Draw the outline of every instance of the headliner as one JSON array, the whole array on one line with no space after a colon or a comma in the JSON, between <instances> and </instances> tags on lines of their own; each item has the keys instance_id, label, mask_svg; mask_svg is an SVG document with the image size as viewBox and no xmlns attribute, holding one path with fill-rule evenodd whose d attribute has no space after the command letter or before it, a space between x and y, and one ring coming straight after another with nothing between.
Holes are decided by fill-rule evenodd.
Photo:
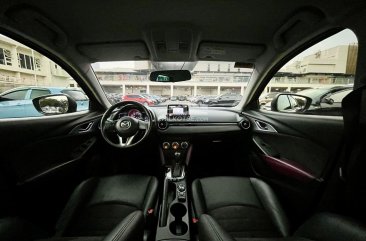
<instances>
[{"instance_id":1,"label":"headliner","mask_svg":"<svg viewBox=\"0 0 366 241\"><path fill-rule=\"evenodd\" d=\"M352 1L334 0L330 1L308 0L295 1L273 0L244 1L240 0L208 0L200 1L194 0L178 1L174 0L138 1L126 1L120 0L102 1L94 0L86 1L54 0L50 1L46 0L30 1L0 1L2 6L2 17L11 7L23 4L34 7L59 27L65 34L68 44L75 45L89 43L102 43L128 41L141 41L147 44L151 53L152 49L144 35L144 32L154 26L162 27L183 25L195 31L195 44L206 41L266 45L272 44L277 31L297 12L310 9L321 15L321 23L332 25L335 19L340 18L358 8L363 1ZM301 27L288 33L292 35L301 34ZM27 22L23 21L22 25L27 30ZM312 31L316 31L318 26L312 26ZM197 47L193 52L197 53ZM309 18L313 16L304 16Z\"/></svg>"}]
</instances>

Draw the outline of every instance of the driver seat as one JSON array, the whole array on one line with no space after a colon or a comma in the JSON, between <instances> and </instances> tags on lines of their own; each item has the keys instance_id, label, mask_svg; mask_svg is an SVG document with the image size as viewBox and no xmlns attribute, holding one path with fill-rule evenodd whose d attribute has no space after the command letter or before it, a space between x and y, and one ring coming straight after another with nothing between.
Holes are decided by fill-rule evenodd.
<instances>
[{"instance_id":1,"label":"driver seat","mask_svg":"<svg viewBox=\"0 0 366 241\"><path fill-rule=\"evenodd\" d=\"M115 233L124 236L134 236L136 240L142 240L144 225L144 219L148 214L149 209L154 209L156 203L158 182L156 178L151 176L135 175L120 175L100 178L92 178L83 182L76 188L63 211L56 226L56 233L55 237L81 237L86 236L90 237L101 236L109 236ZM127 235L121 232L130 233ZM117 239L121 241L126 239Z\"/></svg>"}]
</instances>

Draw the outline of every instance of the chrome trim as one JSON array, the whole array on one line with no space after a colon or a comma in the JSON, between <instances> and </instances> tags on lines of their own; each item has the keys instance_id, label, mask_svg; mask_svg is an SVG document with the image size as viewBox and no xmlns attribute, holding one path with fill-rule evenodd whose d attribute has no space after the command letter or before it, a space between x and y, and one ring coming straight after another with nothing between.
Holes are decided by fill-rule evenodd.
<instances>
[{"instance_id":1,"label":"chrome trim","mask_svg":"<svg viewBox=\"0 0 366 241\"><path fill-rule=\"evenodd\" d=\"M172 177L172 172L171 168L168 168L168 171L166 173L166 179L170 181L175 182L183 180L185 177L185 167L183 164L182 168L182 172L180 177Z\"/></svg>"},{"instance_id":2,"label":"chrome trim","mask_svg":"<svg viewBox=\"0 0 366 241\"><path fill-rule=\"evenodd\" d=\"M270 124L266 122L259 120L256 119L254 120L255 124L255 130L260 131L267 132L278 133L276 129ZM264 123L265 124L267 128L264 128L264 127L260 125L260 123Z\"/></svg>"}]
</instances>

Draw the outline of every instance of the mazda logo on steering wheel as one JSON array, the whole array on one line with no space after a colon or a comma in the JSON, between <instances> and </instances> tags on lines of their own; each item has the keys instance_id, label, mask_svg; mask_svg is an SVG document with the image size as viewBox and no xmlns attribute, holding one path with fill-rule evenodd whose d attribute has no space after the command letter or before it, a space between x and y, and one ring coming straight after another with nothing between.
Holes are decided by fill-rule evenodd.
<instances>
[{"instance_id":1,"label":"mazda logo on steering wheel","mask_svg":"<svg viewBox=\"0 0 366 241\"><path fill-rule=\"evenodd\" d=\"M123 120L125 121L122 121L120 125L121 127L121 128L125 129L129 129L131 126L131 122L127 120Z\"/></svg>"}]
</instances>

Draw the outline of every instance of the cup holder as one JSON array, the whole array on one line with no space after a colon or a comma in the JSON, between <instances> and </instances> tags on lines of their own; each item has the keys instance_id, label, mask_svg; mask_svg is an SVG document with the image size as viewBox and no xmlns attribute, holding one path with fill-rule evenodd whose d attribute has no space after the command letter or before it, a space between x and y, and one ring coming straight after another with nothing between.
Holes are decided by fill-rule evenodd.
<instances>
[{"instance_id":1,"label":"cup holder","mask_svg":"<svg viewBox=\"0 0 366 241\"><path fill-rule=\"evenodd\" d=\"M187 209L183 204L179 203L176 203L172 205L170 209L171 214L176 218L176 219L180 217L181 218L186 214L187 210Z\"/></svg>"},{"instance_id":2,"label":"cup holder","mask_svg":"<svg viewBox=\"0 0 366 241\"><path fill-rule=\"evenodd\" d=\"M184 222L181 220L177 221L172 221L174 222L170 223L169 228L172 234L177 235L177 236L184 235L188 230L188 225Z\"/></svg>"},{"instance_id":3,"label":"cup holder","mask_svg":"<svg viewBox=\"0 0 366 241\"><path fill-rule=\"evenodd\" d=\"M171 222L169 226L170 232L177 236L184 235L188 230L188 226L182 219L187 212L187 208L182 204L180 203L176 203L172 205L170 209L171 214L175 217L175 221Z\"/></svg>"}]
</instances>

